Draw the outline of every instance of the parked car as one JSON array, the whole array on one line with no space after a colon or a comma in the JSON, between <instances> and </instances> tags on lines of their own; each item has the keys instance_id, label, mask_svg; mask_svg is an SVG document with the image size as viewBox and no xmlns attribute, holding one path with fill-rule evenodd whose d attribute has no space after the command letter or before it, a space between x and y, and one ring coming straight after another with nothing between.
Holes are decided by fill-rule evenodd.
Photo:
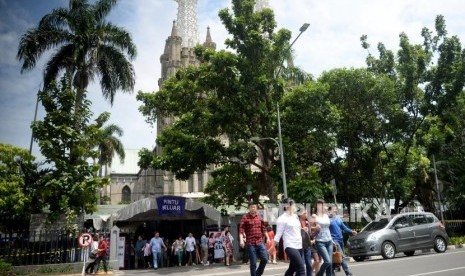
<instances>
[{"instance_id":1,"label":"parked car","mask_svg":"<svg viewBox=\"0 0 465 276\"><path fill-rule=\"evenodd\" d=\"M348 239L348 249L349 255L357 261L364 261L368 256L381 255L386 259L394 258L396 253L401 252L408 256L413 256L416 250L429 249L433 248L438 253L446 252L448 241L448 237L444 226L434 214L426 212L412 212L399 214L391 217L383 217L377 220L371 222L362 229L359 234Z\"/></svg>"}]
</instances>

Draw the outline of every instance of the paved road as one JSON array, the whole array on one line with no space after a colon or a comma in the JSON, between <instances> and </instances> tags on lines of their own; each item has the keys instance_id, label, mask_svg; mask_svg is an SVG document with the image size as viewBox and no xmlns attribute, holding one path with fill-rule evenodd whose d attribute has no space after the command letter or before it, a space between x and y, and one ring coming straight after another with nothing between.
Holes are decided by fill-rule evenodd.
<instances>
[{"instance_id":1,"label":"paved road","mask_svg":"<svg viewBox=\"0 0 465 276\"><path fill-rule=\"evenodd\" d=\"M400 254L395 258L391 260L385 260L379 259L373 260L369 260L359 263L350 263L351 271L358 276L365 275L374 276L427 276L431 275L452 276L461 276L465 275L465 249L449 250L444 254L428 253L422 253L418 250L415 255L411 257L406 257ZM118 271L114 273L117 275L141 276L154 275L172 275L207 276L249 276L248 265L234 265L227 267L217 264L209 266L175 267L167 268L163 268L156 271L152 270L134 270ZM268 264L265 270L264 276L274 276L283 275L289 264L283 263L276 265ZM344 276L344 272L338 272L335 276Z\"/></svg>"}]
</instances>

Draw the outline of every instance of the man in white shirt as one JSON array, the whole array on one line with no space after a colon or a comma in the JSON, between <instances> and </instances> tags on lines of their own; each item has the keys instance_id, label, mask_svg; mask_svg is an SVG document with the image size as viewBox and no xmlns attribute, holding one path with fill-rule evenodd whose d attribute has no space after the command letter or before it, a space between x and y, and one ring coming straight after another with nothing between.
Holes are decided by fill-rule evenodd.
<instances>
[{"instance_id":1,"label":"man in white shirt","mask_svg":"<svg viewBox=\"0 0 465 276\"><path fill-rule=\"evenodd\" d=\"M192 233L189 233L185 240L186 244L186 251L188 258L188 263L186 263L186 267L188 265L192 265L192 264L196 265L195 261L196 259L196 241Z\"/></svg>"}]
</instances>

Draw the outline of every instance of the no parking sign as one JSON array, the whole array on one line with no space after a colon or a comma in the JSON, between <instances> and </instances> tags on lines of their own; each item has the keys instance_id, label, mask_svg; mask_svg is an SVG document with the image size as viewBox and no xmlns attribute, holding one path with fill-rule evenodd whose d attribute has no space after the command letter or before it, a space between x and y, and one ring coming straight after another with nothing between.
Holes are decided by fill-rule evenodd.
<instances>
[{"instance_id":1,"label":"no parking sign","mask_svg":"<svg viewBox=\"0 0 465 276\"><path fill-rule=\"evenodd\" d=\"M81 233L79 237L78 238L78 242L81 247L86 247L90 246L93 240L92 235L89 233Z\"/></svg>"}]
</instances>

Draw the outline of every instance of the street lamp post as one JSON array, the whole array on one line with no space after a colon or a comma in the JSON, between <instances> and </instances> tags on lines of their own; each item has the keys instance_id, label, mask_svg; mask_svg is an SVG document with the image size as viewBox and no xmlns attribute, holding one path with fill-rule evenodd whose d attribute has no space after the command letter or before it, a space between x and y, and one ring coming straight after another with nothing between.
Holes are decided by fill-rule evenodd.
<instances>
[{"instance_id":1,"label":"street lamp post","mask_svg":"<svg viewBox=\"0 0 465 276\"><path fill-rule=\"evenodd\" d=\"M444 224L444 218L442 205L440 193L439 187L439 183L437 175L436 163L435 159L435 155L433 155L433 162L434 170L435 180L437 192L437 197L440 213L442 223Z\"/></svg>"},{"instance_id":2,"label":"street lamp post","mask_svg":"<svg viewBox=\"0 0 465 276\"><path fill-rule=\"evenodd\" d=\"M277 108L278 128L278 137L279 141L278 144L281 162L282 177L283 185L283 190L284 198L287 198L288 196L287 189L287 185L285 169L284 157L282 140L281 129L281 124L279 108L279 103L277 103Z\"/></svg>"},{"instance_id":3,"label":"street lamp post","mask_svg":"<svg viewBox=\"0 0 465 276\"><path fill-rule=\"evenodd\" d=\"M38 104L40 100L39 97L39 92L41 91L38 91L36 101L34 116L34 118L33 122L35 122L37 118ZM30 141L29 154L32 154L33 138L33 134L31 129L31 137Z\"/></svg>"},{"instance_id":4,"label":"street lamp post","mask_svg":"<svg viewBox=\"0 0 465 276\"><path fill-rule=\"evenodd\" d=\"M283 187L284 198L288 198L287 188L286 175L285 170L284 155L282 139L281 128L281 124L279 108L279 103L277 103L277 107L278 127L278 144L281 162L282 175ZM310 25L309 23L305 23L299 29L300 33L298 35L289 46L285 51L285 55L288 52L303 32L305 32ZM278 70L276 74L276 77L278 77L284 62L284 56L283 59Z\"/></svg>"}]
</instances>

